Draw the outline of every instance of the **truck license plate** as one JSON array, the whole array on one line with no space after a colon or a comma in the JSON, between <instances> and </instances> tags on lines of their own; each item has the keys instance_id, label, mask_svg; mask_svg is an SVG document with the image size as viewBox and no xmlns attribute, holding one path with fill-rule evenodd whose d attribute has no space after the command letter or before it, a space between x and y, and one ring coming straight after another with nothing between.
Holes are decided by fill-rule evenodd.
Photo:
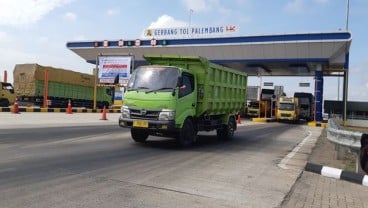
<instances>
[{"instance_id":1,"label":"truck license plate","mask_svg":"<svg viewBox=\"0 0 368 208\"><path fill-rule=\"evenodd\" d=\"M137 127L148 128L148 122L146 121L138 120L134 120L133 123L133 127Z\"/></svg>"}]
</instances>

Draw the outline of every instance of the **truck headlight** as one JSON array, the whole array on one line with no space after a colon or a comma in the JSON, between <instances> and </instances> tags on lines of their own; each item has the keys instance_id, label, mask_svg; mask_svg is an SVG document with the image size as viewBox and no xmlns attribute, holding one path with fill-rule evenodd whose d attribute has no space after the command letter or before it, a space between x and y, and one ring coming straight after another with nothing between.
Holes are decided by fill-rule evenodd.
<instances>
[{"instance_id":1,"label":"truck headlight","mask_svg":"<svg viewBox=\"0 0 368 208\"><path fill-rule=\"evenodd\" d=\"M171 120L175 120L175 111L171 110L165 110L165 109L161 111L159 115L159 120L163 120L166 121Z\"/></svg>"},{"instance_id":2,"label":"truck headlight","mask_svg":"<svg viewBox=\"0 0 368 208\"><path fill-rule=\"evenodd\" d=\"M128 107L126 106L122 106L121 110L121 114L122 118L128 118L129 120L130 116L130 111Z\"/></svg>"}]
</instances>

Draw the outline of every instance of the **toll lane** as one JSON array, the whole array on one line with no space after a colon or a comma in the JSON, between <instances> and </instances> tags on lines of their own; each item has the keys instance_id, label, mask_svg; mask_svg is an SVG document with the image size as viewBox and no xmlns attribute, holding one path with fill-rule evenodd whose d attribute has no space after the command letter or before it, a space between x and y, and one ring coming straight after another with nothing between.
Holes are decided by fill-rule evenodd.
<instances>
[{"instance_id":1,"label":"toll lane","mask_svg":"<svg viewBox=\"0 0 368 208\"><path fill-rule=\"evenodd\" d=\"M1 130L0 145L0 207L162 207L243 207L247 206L274 207L280 204L294 183L300 171L296 170L283 170L277 166L278 162L307 135L307 130L302 126L271 123L267 124L240 126L233 141L217 141L213 132L200 135L196 144L188 149L179 148L173 140L151 136L146 144L137 144L130 140L130 132L115 125L109 125L48 128L16 129Z\"/></svg>"}]
</instances>

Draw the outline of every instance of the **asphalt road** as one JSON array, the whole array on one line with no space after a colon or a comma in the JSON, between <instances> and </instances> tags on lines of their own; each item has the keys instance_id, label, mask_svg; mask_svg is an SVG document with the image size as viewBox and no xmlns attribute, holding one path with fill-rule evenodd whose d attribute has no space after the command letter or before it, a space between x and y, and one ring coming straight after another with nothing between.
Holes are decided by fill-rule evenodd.
<instances>
[{"instance_id":1,"label":"asphalt road","mask_svg":"<svg viewBox=\"0 0 368 208\"><path fill-rule=\"evenodd\" d=\"M309 134L304 126L273 123L240 126L233 141L217 141L214 133L210 132L200 136L197 143L192 147L185 149L178 148L174 141L166 138L150 137L147 144L138 144L131 141L129 131L111 123L104 125L49 127L42 127L7 129L0 129L0 207L128 207L276 207L280 205L300 174L300 170L282 169L278 165L283 158Z\"/></svg>"}]
</instances>

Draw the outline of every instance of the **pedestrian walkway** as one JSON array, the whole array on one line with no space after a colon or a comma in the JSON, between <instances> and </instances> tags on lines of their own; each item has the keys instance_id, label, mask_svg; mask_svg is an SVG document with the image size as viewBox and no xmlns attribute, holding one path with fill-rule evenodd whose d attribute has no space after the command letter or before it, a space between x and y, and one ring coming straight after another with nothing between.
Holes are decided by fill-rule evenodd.
<instances>
[{"instance_id":1,"label":"pedestrian walkway","mask_svg":"<svg viewBox=\"0 0 368 208\"><path fill-rule=\"evenodd\" d=\"M294 185L289 194L285 199L281 206L284 208L306 208L315 207L322 208L326 207L337 208L368 208L368 187L347 181L331 178L318 174L306 171L303 171L301 175ZM344 168L345 164L348 160L339 160L335 159L335 149L333 144L327 140L325 129L317 142L310 156L309 161L313 163L336 168Z\"/></svg>"}]
</instances>

